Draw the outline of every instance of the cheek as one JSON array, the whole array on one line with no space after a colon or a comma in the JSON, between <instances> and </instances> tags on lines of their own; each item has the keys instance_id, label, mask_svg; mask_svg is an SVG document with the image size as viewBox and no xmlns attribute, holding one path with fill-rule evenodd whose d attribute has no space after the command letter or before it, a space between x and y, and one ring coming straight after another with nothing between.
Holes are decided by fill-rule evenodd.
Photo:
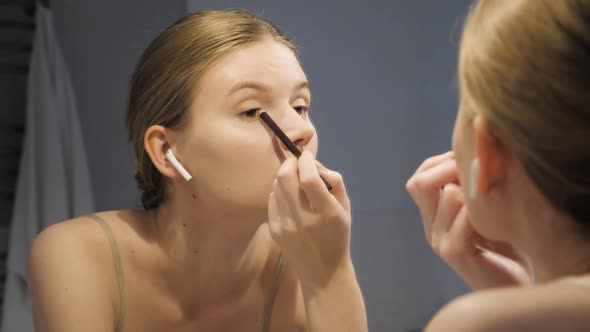
<instances>
[{"instance_id":1,"label":"cheek","mask_svg":"<svg viewBox=\"0 0 590 332\"><path fill-rule=\"evenodd\" d=\"M311 141L307 144L306 149L312 152L314 157L318 158L317 157L318 149L318 141L317 134L310 140Z\"/></svg>"},{"instance_id":2,"label":"cheek","mask_svg":"<svg viewBox=\"0 0 590 332\"><path fill-rule=\"evenodd\" d=\"M250 205L262 199L266 199L272 188L272 183L281 164L274 150L269 135L263 130L243 130L234 128L233 130L211 131L207 134L203 133L191 139L191 167L194 171L195 186L200 195L206 195L217 200L230 201L234 204L243 205Z\"/></svg>"},{"instance_id":3,"label":"cheek","mask_svg":"<svg viewBox=\"0 0 590 332\"><path fill-rule=\"evenodd\" d=\"M465 127L461 119L460 113L457 118L453 132L452 143L452 149L453 151L460 183L463 191L466 196L468 194L467 189L469 174L469 158L466 154L466 151L464 139L465 132L464 134Z\"/></svg>"},{"instance_id":4,"label":"cheek","mask_svg":"<svg viewBox=\"0 0 590 332\"><path fill-rule=\"evenodd\" d=\"M200 138L193 140L195 147L193 155L194 161L197 166L206 166L209 170L202 170L207 173L216 174L226 177L232 177L232 174L238 175L244 172L252 174L256 174L268 167L274 158L274 153L268 137L264 132L231 130L208 135L201 135Z\"/></svg>"},{"instance_id":5,"label":"cheek","mask_svg":"<svg viewBox=\"0 0 590 332\"><path fill-rule=\"evenodd\" d=\"M312 135L313 135L310 140L307 144L305 148L305 149L310 151L314 154L312 155L317 158L317 157L319 142L318 134L314 125L311 119L311 117L307 118L308 124L311 128L313 133Z\"/></svg>"}]
</instances>

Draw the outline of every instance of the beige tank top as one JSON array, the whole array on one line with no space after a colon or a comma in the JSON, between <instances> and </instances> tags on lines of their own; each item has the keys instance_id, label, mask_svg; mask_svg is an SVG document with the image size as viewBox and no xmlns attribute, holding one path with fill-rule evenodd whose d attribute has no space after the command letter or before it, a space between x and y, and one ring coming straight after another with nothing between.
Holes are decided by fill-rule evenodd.
<instances>
[{"instance_id":1,"label":"beige tank top","mask_svg":"<svg viewBox=\"0 0 590 332\"><path fill-rule=\"evenodd\" d=\"M97 223L102 227L109 242L111 248L118 287L119 301L119 318L115 328L115 332L121 332L123 329L125 318L125 294L123 272L121 260L118 247L110 226L101 218L96 215L92 214L87 216L98 222ZM270 295L267 299L265 304L263 321L262 332L270 332L270 325L274 303L281 281L287 260L282 254L280 257Z\"/></svg>"}]
</instances>

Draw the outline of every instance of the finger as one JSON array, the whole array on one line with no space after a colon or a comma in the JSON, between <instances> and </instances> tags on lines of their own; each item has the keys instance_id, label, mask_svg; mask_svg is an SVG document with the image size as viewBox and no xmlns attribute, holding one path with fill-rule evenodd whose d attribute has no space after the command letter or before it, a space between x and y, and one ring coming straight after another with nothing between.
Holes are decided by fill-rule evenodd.
<instances>
[{"instance_id":1,"label":"finger","mask_svg":"<svg viewBox=\"0 0 590 332\"><path fill-rule=\"evenodd\" d=\"M268 207L268 222L270 223L278 220L280 217L279 213L276 199L275 194L273 191L269 196Z\"/></svg>"},{"instance_id":2,"label":"finger","mask_svg":"<svg viewBox=\"0 0 590 332\"><path fill-rule=\"evenodd\" d=\"M334 204L334 199L321 179L318 170L317 165L313 156L310 152L306 150L302 154L298 161L299 173L299 179L302 190L304 191L314 210L319 211Z\"/></svg>"},{"instance_id":3,"label":"finger","mask_svg":"<svg viewBox=\"0 0 590 332\"><path fill-rule=\"evenodd\" d=\"M273 240L282 248L286 243L286 241L292 240L297 231L298 226L293 221L298 218L291 218L291 215L289 211L289 206L281 193L280 190L271 194L269 202L269 214L271 217L268 224L270 233Z\"/></svg>"},{"instance_id":4,"label":"finger","mask_svg":"<svg viewBox=\"0 0 590 332\"><path fill-rule=\"evenodd\" d=\"M532 266L529 258L526 253L514 246L508 243L486 239L479 235L477 235L477 245L484 249L492 251L498 254L516 262L520 265L524 267L530 272L532 273Z\"/></svg>"},{"instance_id":5,"label":"finger","mask_svg":"<svg viewBox=\"0 0 590 332\"><path fill-rule=\"evenodd\" d=\"M350 200L348 196L342 175L338 172L326 168L320 164L321 167L318 168L318 171L323 178L332 186L332 190L330 192L331 195L345 210L350 211Z\"/></svg>"},{"instance_id":6,"label":"finger","mask_svg":"<svg viewBox=\"0 0 590 332\"><path fill-rule=\"evenodd\" d=\"M449 160L454 159L454 155L453 151L448 151L446 152L426 159L418 168L414 174L422 172L431 168L445 161Z\"/></svg>"},{"instance_id":7,"label":"finger","mask_svg":"<svg viewBox=\"0 0 590 332\"><path fill-rule=\"evenodd\" d=\"M279 203L283 203L289 206L289 213L297 210L299 206L298 201L299 203L300 196L299 192L300 190L298 172L298 166L297 159L290 157L282 165L278 172L274 190L277 196L277 200Z\"/></svg>"},{"instance_id":8,"label":"finger","mask_svg":"<svg viewBox=\"0 0 590 332\"><path fill-rule=\"evenodd\" d=\"M434 238L440 239L446 235L450 230L461 208L464 204L463 195L460 188L452 184L448 184L442 191L440 198L440 202L437 209L436 216L432 224L431 232L426 235L431 234L432 238L428 239L431 240ZM427 228L427 223L425 223L425 228Z\"/></svg>"},{"instance_id":9,"label":"finger","mask_svg":"<svg viewBox=\"0 0 590 332\"><path fill-rule=\"evenodd\" d=\"M449 232L449 241L455 243L464 245L467 244L466 248L472 247L473 250L477 250L473 242L477 234L474 230L469 220L468 212L466 207L464 204L458 212L453 225Z\"/></svg>"},{"instance_id":10,"label":"finger","mask_svg":"<svg viewBox=\"0 0 590 332\"><path fill-rule=\"evenodd\" d=\"M273 239L279 234L280 224L280 217L277 204L276 198L274 192L269 195L268 212L268 223L270 232Z\"/></svg>"},{"instance_id":11,"label":"finger","mask_svg":"<svg viewBox=\"0 0 590 332\"><path fill-rule=\"evenodd\" d=\"M458 177L455 161L449 160L445 162L416 175L412 187L410 190L412 197L418 206L423 219L432 222L432 220L435 216L437 207L439 203L439 199L441 188L445 185L455 181Z\"/></svg>"},{"instance_id":12,"label":"finger","mask_svg":"<svg viewBox=\"0 0 590 332\"><path fill-rule=\"evenodd\" d=\"M454 154L451 150L449 152L428 158L422 163L408 180L406 183L406 189L415 201L417 199L415 191L415 182L418 175L439 165L450 160L454 160Z\"/></svg>"},{"instance_id":13,"label":"finger","mask_svg":"<svg viewBox=\"0 0 590 332\"><path fill-rule=\"evenodd\" d=\"M281 186L278 181L275 181L273 185L273 189L275 201L276 201L277 213L280 219L291 215L291 211L294 209L288 198L286 197L284 189Z\"/></svg>"},{"instance_id":14,"label":"finger","mask_svg":"<svg viewBox=\"0 0 590 332\"><path fill-rule=\"evenodd\" d=\"M414 198L416 195L416 193L420 188L424 179L424 177L432 176L438 172L442 169L447 169L450 167L456 168L456 163L453 158L449 158L438 163L432 165L424 170L418 171L408 180L406 184L406 188L410 194ZM447 183L454 182L458 182L458 177L456 173L454 177L442 179L438 183L440 188Z\"/></svg>"},{"instance_id":15,"label":"finger","mask_svg":"<svg viewBox=\"0 0 590 332\"><path fill-rule=\"evenodd\" d=\"M471 256L475 255L478 250L473 241L475 233L469 221L466 205L463 205L458 212L447 235L438 246L438 251L437 252L447 263L452 264Z\"/></svg>"}]
</instances>

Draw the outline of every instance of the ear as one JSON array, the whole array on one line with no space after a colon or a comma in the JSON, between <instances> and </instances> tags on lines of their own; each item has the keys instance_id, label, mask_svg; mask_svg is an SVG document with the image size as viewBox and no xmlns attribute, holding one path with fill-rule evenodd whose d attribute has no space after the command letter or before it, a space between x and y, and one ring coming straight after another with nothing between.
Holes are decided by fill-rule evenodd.
<instances>
[{"instance_id":1,"label":"ear","mask_svg":"<svg viewBox=\"0 0 590 332\"><path fill-rule=\"evenodd\" d=\"M159 125L155 125L150 127L149 127L144 136L144 147L153 164L163 176L170 178L174 178L179 176L170 162L166 158L166 151L170 148L169 139L171 134L167 128Z\"/></svg>"},{"instance_id":2,"label":"ear","mask_svg":"<svg viewBox=\"0 0 590 332\"><path fill-rule=\"evenodd\" d=\"M484 194L488 192L493 186L505 176L507 163L507 155L505 146L498 138L495 134L489 122L479 115L473 120L475 153L476 157L479 158L479 168L476 180L477 182L477 191Z\"/></svg>"}]
</instances>

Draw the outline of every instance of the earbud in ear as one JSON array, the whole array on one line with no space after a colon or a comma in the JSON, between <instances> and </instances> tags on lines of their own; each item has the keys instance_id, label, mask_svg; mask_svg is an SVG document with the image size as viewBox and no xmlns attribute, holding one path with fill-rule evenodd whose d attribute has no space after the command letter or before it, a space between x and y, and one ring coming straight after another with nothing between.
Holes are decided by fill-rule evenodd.
<instances>
[{"instance_id":1,"label":"earbud in ear","mask_svg":"<svg viewBox=\"0 0 590 332\"><path fill-rule=\"evenodd\" d=\"M173 154L171 149L166 150L166 159L169 160L172 165L181 175L185 180L187 182L189 182L192 178L192 177L187 171L180 163Z\"/></svg>"},{"instance_id":2,"label":"earbud in ear","mask_svg":"<svg viewBox=\"0 0 590 332\"><path fill-rule=\"evenodd\" d=\"M473 200L477 198L477 180L479 168L479 160L480 159L476 158L472 161L471 165L470 174L469 193L469 197Z\"/></svg>"}]
</instances>

